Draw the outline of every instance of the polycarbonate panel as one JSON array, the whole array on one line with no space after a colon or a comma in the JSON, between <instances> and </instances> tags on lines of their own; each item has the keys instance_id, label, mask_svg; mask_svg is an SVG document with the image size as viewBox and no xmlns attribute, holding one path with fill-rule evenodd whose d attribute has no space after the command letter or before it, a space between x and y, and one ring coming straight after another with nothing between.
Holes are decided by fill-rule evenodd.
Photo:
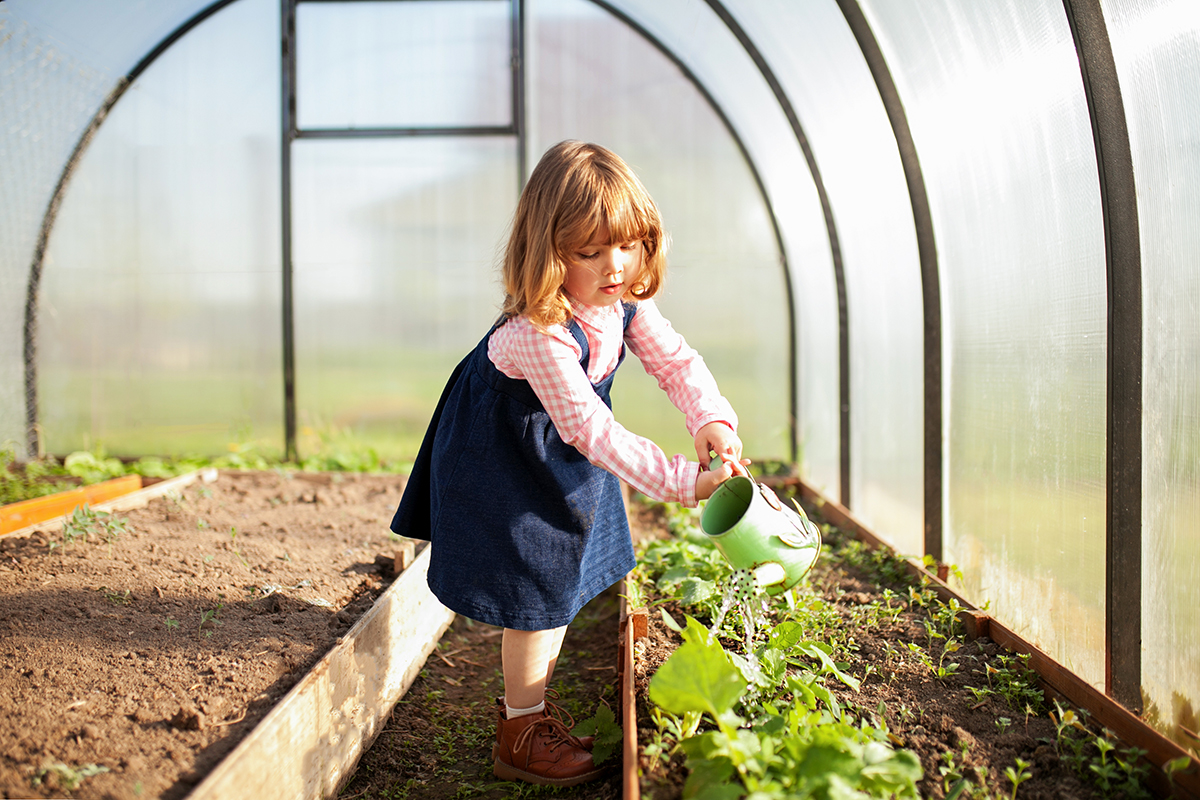
<instances>
[{"instance_id":1,"label":"polycarbonate panel","mask_svg":"<svg viewBox=\"0 0 1200 800\"><path fill-rule=\"evenodd\" d=\"M850 349L851 504L856 515L903 553L921 556L924 547L923 318L920 269L911 204L893 132L872 76L835 0L799 3L782 0L757 0L731 6L739 21L769 63L798 115L818 165L837 227L847 292ZM837 375L837 362L821 366ZM836 423L828 433L837 435Z\"/></svg>"},{"instance_id":2,"label":"polycarbonate panel","mask_svg":"<svg viewBox=\"0 0 1200 800\"><path fill-rule=\"evenodd\" d=\"M512 117L511 4L506 0L372 0L365 2L300 2L296 8L297 96L297 122L300 128L386 128L509 125Z\"/></svg>"},{"instance_id":3,"label":"polycarbonate panel","mask_svg":"<svg viewBox=\"0 0 1200 800\"><path fill-rule=\"evenodd\" d=\"M298 424L300 454L312 453L324 439L366 441L387 457L414 457L440 393L455 364L487 333L503 302L498 262L518 193L517 148L515 138L419 138L298 141L293 146L293 240Z\"/></svg>"},{"instance_id":4,"label":"polycarbonate panel","mask_svg":"<svg viewBox=\"0 0 1200 800\"><path fill-rule=\"evenodd\" d=\"M282 444L282 390L280 346L278 8L272 0L241 0L207 20L164 53L126 93L103 124L71 180L47 254L39 306L39 392L45 445L53 453L100 445L117 454L223 453L231 442L252 442L278 452Z\"/></svg>"},{"instance_id":5,"label":"polycarbonate panel","mask_svg":"<svg viewBox=\"0 0 1200 800\"><path fill-rule=\"evenodd\" d=\"M928 190L940 263L947 428L946 486L948 509L945 556L961 568L968 596L1097 687L1104 679L1106 267L1096 159L1078 60L1062 4L1052 0L977 3L973 0L870 0L864 6L894 76L910 122Z\"/></svg>"},{"instance_id":6,"label":"polycarbonate panel","mask_svg":"<svg viewBox=\"0 0 1200 800\"><path fill-rule=\"evenodd\" d=\"M633 167L659 207L672 240L666 288L656 301L664 314L705 359L740 418L744 451L753 458L788 458L787 298L778 250L763 199L733 139L704 99L660 50L616 18L586 0L538 0L526 6L532 11L530 46L530 170L545 149L566 138L593 141L613 149ZM614 411L621 424L658 444L669 455L681 453L695 460L695 445L681 414L632 358L614 383Z\"/></svg>"},{"instance_id":7,"label":"polycarbonate panel","mask_svg":"<svg viewBox=\"0 0 1200 800\"><path fill-rule=\"evenodd\" d=\"M26 294L39 231L55 187L73 148L90 120L119 79L162 37L189 16L198 2L161 3L149 8L136 0L81 4L67 0L8 0L0 4L0 134L0 252L0 446L24 453L26 439L23 339Z\"/></svg>"},{"instance_id":8,"label":"polycarbonate panel","mask_svg":"<svg viewBox=\"0 0 1200 800\"><path fill-rule=\"evenodd\" d=\"M1119 0L1104 4L1128 123L1137 185L1143 280L1143 454L1142 679L1145 718L1184 747L1197 745L1178 729L1200 730L1200 497L1200 269L1200 232L1195 223L1200 214L1200 110L1194 89L1200 82L1200 7L1191 0Z\"/></svg>"},{"instance_id":9,"label":"polycarbonate panel","mask_svg":"<svg viewBox=\"0 0 1200 800\"><path fill-rule=\"evenodd\" d=\"M801 473L830 496L838 496L838 338L837 301L833 288L830 246L816 190L799 145L781 109L759 71L735 37L703 0L620 0L611 4L636 20L686 64L730 120L757 167L776 219L779 223L789 265L797 330L798 407L795 411L799 435ZM780 313L774 297L764 314ZM759 346L783 347L783 343L760 340Z\"/></svg>"}]
</instances>

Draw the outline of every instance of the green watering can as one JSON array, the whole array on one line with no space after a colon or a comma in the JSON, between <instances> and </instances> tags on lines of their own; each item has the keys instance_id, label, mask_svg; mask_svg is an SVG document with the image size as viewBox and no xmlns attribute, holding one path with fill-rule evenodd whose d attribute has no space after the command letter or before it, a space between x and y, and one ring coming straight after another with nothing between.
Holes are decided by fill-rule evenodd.
<instances>
[{"instance_id":1,"label":"green watering can","mask_svg":"<svg viewBox=\"0 0 1200 800\"><path fill-rule=\"evenodd\" d=\"M794 510L782 504L773 491L747 477L738 475L726 480L709 498L701 515L700 526L735 569L750 570L769 595L776 595L794 586L814 566L821 547L820 531L793 499Z\"/></svg>"}]
</instances>

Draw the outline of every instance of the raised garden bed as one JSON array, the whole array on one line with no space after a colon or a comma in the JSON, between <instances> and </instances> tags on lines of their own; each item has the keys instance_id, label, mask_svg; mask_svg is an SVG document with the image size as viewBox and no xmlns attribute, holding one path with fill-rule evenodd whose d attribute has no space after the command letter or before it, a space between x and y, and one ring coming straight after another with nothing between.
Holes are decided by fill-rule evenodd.
<instances>
[{"instance_id":1,"label":"raised garden bed","mask_svg":"<svg viewBox=\"0 0 1200 800\"><path fill-rule=\"evenodd\" d=\"M143 798L270 797L237 774L226 757L246 738L269 741L273 735L254 728L270 714L285 727L317 731L318 747L289 734L288 745L252 765L255 776L290 797L332 795L360 752L351 740L374 734L371 716L382 705L383 714L416 671L382 655L405 635L397 611L375 611L383 627L361 640L352 628L392 583L398 546L386 529L404 483L398 476L223 471L213 482L198 480L131 510L78 512L66 522L0 538L0 592L6 607L0 622L0 695L8 700L0 722L0 793L7 797ZM233 777L235 792L201 784L225 758L221 773ZM296 708L319 696L322 703L290 719L279 711L286 696ZM435 629L408 632L431 649L442 631ZM449 612L424 609L417 618L449 624ZM321 661L339 650L349 661ZM292 788L295 781L312 783L301 793Z\"/></svg>"},{"instance_id":2,"label":"raised garden bed","mask_svg":"<svg viewBox=\"0 0 1200 800\"><path fill-rule=\"evenodd\" d=\"M752 645L766 675L757 685L747 677L745 631L739 614L729 614L715 639L706 637L730 569L700 534L688 535L695 521L678 510L660 509L664 526L678 534L669 545L652 544L642 555L631 594L642 596L647 607L647 637L633 645L638 730L637 769L641 777L625 798L735 798L757 789L756 797L831 797L850 788L871 797L1006 798L1194 797L1196 762L1182 757L1171 766L1179 783L1173 786L1137 747L1105 730L1095 717L1064 700L1030 668L1031 660L1006 650L987 636L986 619L938 596L933 579L914 579L912 564L851 539L840 529L824 523L826 550L810 577L796 590L793 608L780 597L771 602ZM697 620L690 635L679 633L689 616Z\"/></svg>"}]
</instances>

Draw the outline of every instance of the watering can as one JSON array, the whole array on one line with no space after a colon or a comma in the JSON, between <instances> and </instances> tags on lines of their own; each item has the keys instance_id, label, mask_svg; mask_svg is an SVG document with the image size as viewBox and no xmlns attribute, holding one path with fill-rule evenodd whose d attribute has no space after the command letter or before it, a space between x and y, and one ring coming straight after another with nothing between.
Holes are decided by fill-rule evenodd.
<instances>
[{"instance_id":1,"label":"watering can","mask_svg":"<svg viewBox=\"0 0 1200 800\"><path fill-rule=\"evenodd\" d=\"M700 528L713 542L734 568L752 571L757 582L770 595L778 594L797 584L817 560L821 545L820 531L793 499L794 510L784 505L771 489L745 476L735 475L723 483L707 501L700 520ZM719 467L720 459L715 457L711 466Z\"/></svg>"}]
</instances>

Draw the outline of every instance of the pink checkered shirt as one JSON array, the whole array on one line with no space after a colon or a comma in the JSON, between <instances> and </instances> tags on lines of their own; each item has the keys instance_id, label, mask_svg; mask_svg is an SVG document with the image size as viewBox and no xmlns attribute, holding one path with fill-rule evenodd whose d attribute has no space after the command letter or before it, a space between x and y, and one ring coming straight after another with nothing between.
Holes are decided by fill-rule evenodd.
<instances>
[{"instance_id":1,"label":"pink checkered shirt","mask_svg":"<svg viewBox=\"0 0 1200 800\"><path fill-rule=\"evenodd\" d=\"M643 301L623 338L624 311L620 303L604 308L572 302L575 318L587 337L590 353L587 375L580 368L581 348L565 325L555 325L542 334L526 317L516 317L500 327L490 338L487 356L507 377L527 380L543 404L563 441L576 447L590 462L611 472L653 499L696 506L695 486L701 465L681 454L669 459L656 444L622 427L591 386L616 368L623 341L684 415L687 428L693 437L702 426L717 420L736 430L737 418L702 359L660 313L653 301Z\"/></svg>"}]
</instances>

